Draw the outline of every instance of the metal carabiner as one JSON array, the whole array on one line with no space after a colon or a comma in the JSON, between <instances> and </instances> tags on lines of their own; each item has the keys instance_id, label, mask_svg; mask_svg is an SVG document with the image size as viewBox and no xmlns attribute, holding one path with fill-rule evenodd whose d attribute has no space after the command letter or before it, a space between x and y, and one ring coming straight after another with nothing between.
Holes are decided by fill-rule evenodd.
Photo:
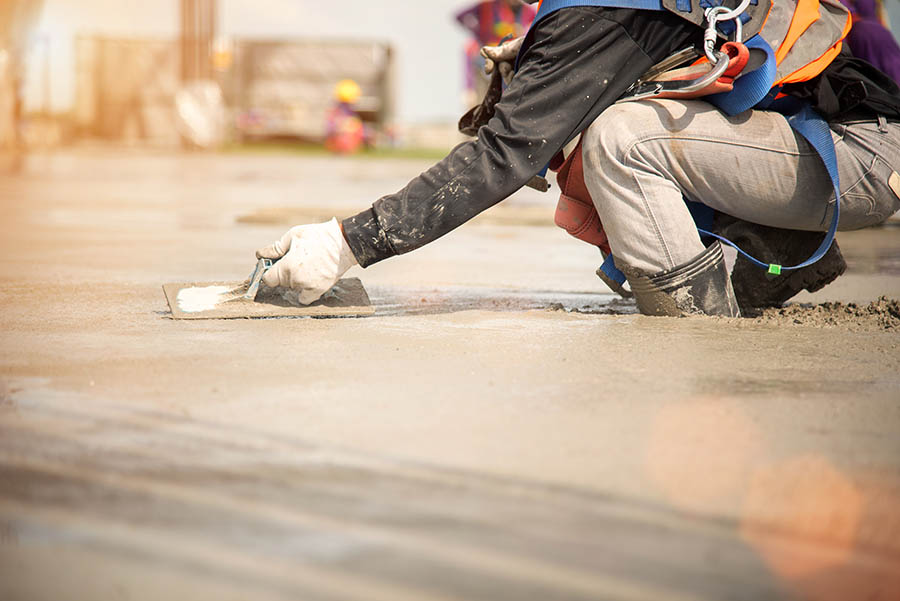
<instances>
[{"instance_id":1,"label":"metal carabiner","mask_svg":"<svg viewBox=\"0 0 900 601\"><path fill-rule=\"evenodd\" d=\"M711 85L724 75L729 65L729 57L723 52L716 51L716 56L710 63L711 67L709 71L697 79L689 80L657 81L653 80L642 82L638 82L621 98L616 103L620 103L655 98L663 94L670 94L669 97L686 96L702 90Z\"/></svg>"},{"instance_id":2,"label":"metal carabiner","mask_svg":"<svg viewBox=\"0 0 900 601\"><path fill-rule=\"evenodd\" d=\"M715 58L714 50L717 39L717 29L718 23L726 21L733 20L735 26L734 41L739 43L743 41L743 24L740 18L749 6L752 0L743 0L735 9L729 9L724 6L718 6L707 8L704 14L707 21L707 27L704 33L704 52L707 58L710 62L714 62Z\"/></svg>"}]
</instances>

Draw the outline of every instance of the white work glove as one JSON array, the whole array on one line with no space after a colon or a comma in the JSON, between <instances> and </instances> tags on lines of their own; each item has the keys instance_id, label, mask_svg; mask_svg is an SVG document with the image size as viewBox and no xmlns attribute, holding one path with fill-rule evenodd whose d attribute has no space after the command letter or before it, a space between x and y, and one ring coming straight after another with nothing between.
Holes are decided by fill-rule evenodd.
<instances>
[{"instance_id":1,"label":"white work glove","mask_svg":"<svg viewBox=\"0 0 900 601\"><path fill-rule=\"evenodd\" d=\"M306 305L313 303L330 290L342 275L357 262L335 218L326 223L295 226L289 230L278 240L272 244L256 251L257 258L277 260L262 278L262 283L271 288L280 287L289 288L299 293L299 302Z\"/></svg>"},{"instance_id":2,"label":"white work glove","mask_svg":"<svg viewBox=\"0 0 900 601\"><path fill-rule=\"evenodd\" d=\"M495 68L498 68L503 79L507 86L512 81L514 74L515 62L524 40L524 36L522 36L503 43L498 46L488 46L482 47L480 52L485 59L485 73L489 75L493 72Z\"/></svg>"}]
</instances>

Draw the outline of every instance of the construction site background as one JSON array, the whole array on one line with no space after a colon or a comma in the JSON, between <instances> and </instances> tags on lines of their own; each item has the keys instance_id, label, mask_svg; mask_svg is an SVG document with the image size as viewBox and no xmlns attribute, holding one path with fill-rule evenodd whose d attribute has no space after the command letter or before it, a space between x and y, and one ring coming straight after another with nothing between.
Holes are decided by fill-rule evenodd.
<instances>
[{"instance_id":1,"label":"construction site background","mask_svg":"<svg viewBox=\"0 0 900 601\"><path fill-rule=\"evenodd\" d=\"M282 138L319 142L324 138L327 111L332 102L334 86L343 78L354 79L364 91L356 107L364 120L370 122L383 140L390 140L393 121L393 59L391 46L381 41L294 41L238 40L216 51L211 59L214 65L214 80L222 91L227 113L226 140L238 142L258 138ZM174 146L180 143L175 98L182 84L179 77L179 45L173 40L146 40L100 37L79 37L76 44L77 70L75 109L71 121L75 135L91 138Z\"/></svg>"},{"instance_id":2,"label":"construction site background","mask_svg":"<svg viewBox=\"0 0 900 601\"><path fill-rule=\"evenodd\" d=\"M119 18L111 28L87 25L88 17L75 24L59 17L72 12L55 0L3 0L0 15L0 146L6 164L19 162L24 152L87 142L111 143L175 149L185 147L185 128L176 98L196 78L216 85L221 93L224 116L218 148L263 140L312 145L322 142L336 83L344 79L356 80L363 92L355 108L370 129L376 147L447 149L459 141L452 118L412 122L397 115L397 53L388 31L382 39L377 29L368 37L324 29L320 37L284 35L282 30L245 36L226 35L216 32L216 24L224 18L214 12L217 3L212 0L170 0L171 7L146 7L158 26L150 32L159 31L159 13L175 16L175 7L197 11L209 10L212 17L208 39L199 39L182 25L179 34L171 23L162 29L173 35L134 33L149 31L138 22L127 33ZM186 55L186 44L195 43L202 67L195 76L185 76L193 57Z\"/></svg>"},{"instance_id":3,"label":"construction site background","mask_svg":"<svg viewBox=\"0 0 900 601\"><path fill-rule=\"evenodd\" d=\"M323 38L283 37L280 31L269 36L237 37L216 33L215 21L221 21L215 0L170 0L172 15L175 7L209 10L208 40L196 40L182 22L181 34L168 36L119 35L114 32L99 34L76 28L73 39L62 40L59 22L50 27L43 22L56 0L4 0L0 5L0 152L3 156L0 167L19 164L25 151L93 141L175 149L185 147L185 124L175 97L186 90L186 39L196 43L195 58L202 65L196 77L215 84L221 93L223 119L213 147L228 147L261 140L318 145L325 136L327 110L333 101L333 86L342 79L354 79L363 89L357 108L362 119L371 127L375 147L447 150L461 140L449 113L436 120L412 120L398 111L411 82L401 82L395 40L399 33L374 29L371 37L334 38L332 30L323 30ZM71 60L65 65L54 64L52 49L71 42ZM419 70L413 83L426 90L441 74ZM888 0L885 4L896 31L900 30L900 1ZM59 100L62 79L74 81L71 102ZM203 119L204 106L193 103L194 117ZM441 53L457 54L462 48L440 48ZM347 14L347 21L365 19L364 15ZM442 23L448 20L449 14L433 17ZM440 6L461 5L465 2L441 2ZM456 98L460 114L467 108ZM60 77L60 68L72 71Z\"/></svg>"}]
</instances>

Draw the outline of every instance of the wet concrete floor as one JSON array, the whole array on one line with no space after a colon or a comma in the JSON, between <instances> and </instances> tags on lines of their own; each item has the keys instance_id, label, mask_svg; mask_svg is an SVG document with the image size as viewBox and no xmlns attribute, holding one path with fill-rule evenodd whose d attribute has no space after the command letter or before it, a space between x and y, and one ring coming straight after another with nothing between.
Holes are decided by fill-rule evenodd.
<instances>
[{"instance_id":1,"label":"wet concrete floor","mask_svg":"<svg viewBox=\"0 0 900 601\"><path fill-rule=\"evenodd\" d=\"M0 599L897 599L900 594L900 342L897 330L762 323L746 320L646 318L598 283L595 253L555 228L528 225L543 208L551 221L553 200L527 193L510 200L500 217L462 228L419 252L347 274L362 277L378 309L365 319L286 319L186 322L169 320L161 287L166 282L243 278L253 265L253 250L277 237L288 224L244 216L288 209L343 212L397 188L426 165L415 161L337 160L307 157L174 155L98 149L32 157L25 173L0 182ZM870 301L883 294L900 298L900 228L895 226L840 236L851 272L802 302Z\"/></svg>"}]
</instances>

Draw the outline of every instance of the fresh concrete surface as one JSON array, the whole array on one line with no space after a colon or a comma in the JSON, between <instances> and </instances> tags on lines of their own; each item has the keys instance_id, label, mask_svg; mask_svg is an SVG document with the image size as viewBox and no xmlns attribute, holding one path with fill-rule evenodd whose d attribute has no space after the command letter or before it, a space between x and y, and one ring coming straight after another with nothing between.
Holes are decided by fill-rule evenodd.
<instances>
[{"instance_id":1,"label":"fresh concrete surface","mask_svg":"<svg viewBox=\"0 0 900 601\"><path fill-rule=\"evenodd\" d=\"M781 325L744 320L646 318L613 297L593 275L598 256L554 227L502 225L503 219L466 226L421 251L347 274L362 278L378 311L363 319L282 319L187 322L170 320L161 287L164 282L241 279L254 264L253 251L280 235L288 224L246 224L238 219L274 207L363 207L427 166L419 162L276 156L205 156L94 149L31 157L25 174L0 180L0 599L816 599L897 599L900 594L900 342L897 330ZM851 273L802 302L900 297L898 228L893 227L841 236ZM526 192L505 203L511 215L542 210L552 219L552 198Z\"/></svg>"}]
</instances>

